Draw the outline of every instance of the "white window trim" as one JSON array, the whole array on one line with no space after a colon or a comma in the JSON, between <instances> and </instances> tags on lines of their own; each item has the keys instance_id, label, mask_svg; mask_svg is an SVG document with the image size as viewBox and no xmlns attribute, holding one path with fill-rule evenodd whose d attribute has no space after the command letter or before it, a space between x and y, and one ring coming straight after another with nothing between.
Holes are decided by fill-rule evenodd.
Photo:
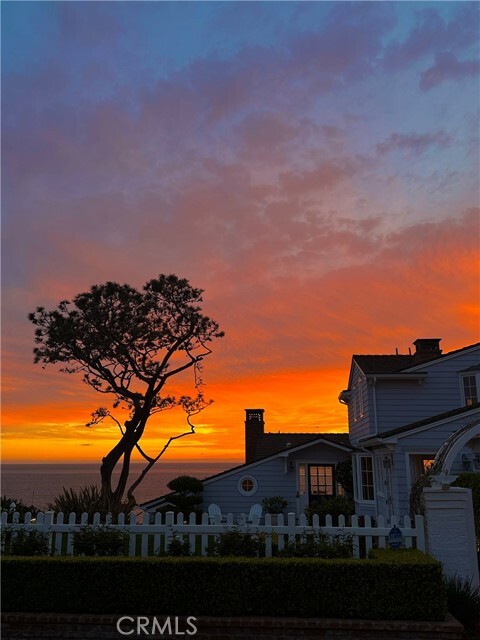
<instances>
[{"instance_id":1,"label":"white window trim","mask_svg":"<svg viewBox=\"0 0 480 640\"><path fill-rule=\"evenodd\" d=\"M375 495L385 499L385 492L386 474L384 466L384 462L385 454L378 454L374 456L374 468L375 488L374 486Z\"/></svg>"},{"instance_id":2,"label":"white window trim","mask_svg":"<svg viewBox=\"0 0 480 640\"><path fill-rule=\"evenodd\" d=\"M373 505L376 503L376 499L375 474L375 468L374 459L371 454L358 454L354 456L356 461L355 468L355 476L356 480L355 485L355 500L359 503L367 505ZM373 478L374 498L371 500L367 500L363 498L363 490L361 468L361 458L368 458L372 460L372 464Z\"/></svg>"},{"instance_id":3,"label":"white window trim","mask_svg":"<svg viewBox=\"0 0 480 640\"><path fill-rule=\"evenodd\" d=\"M421 449L405 450L405 466L406 472L405 476L406 480L406 485L408 496L411 491L413 482L412 473L412 456L422 456L427 457L436 455L437 451L430 447L428 451Z\"/></svg>"},{"instance_id":4,"label":"white window trim","mask_svg":"<svg viewBox=\"0 0 480 640\"><path fill-rule=\"evenodd\" d=\"M480 399L480 372L476 371L472 371L468 372L464 372L459 374L460 391L461 394L462 406L473 406L471 405L467 405L466 402L464 383L464 378L469 377L474 377L476 382L477 400L478 402Z\"/></svg>"},{"instance_id":5,"label":"white window trim","mask_svg":"<svg viewBox=\"0 0 480 640\"><path fill-rule=\"evenodd\" d=\"M237 485L238 491L239 491L241 495L246 496L248 497L253 495L257 492L258 488L258 483L257 479L253 476L249 475L243 475L239 480ZM247 479L251 480L253 483L253 489L250 491L246 491L242 488L242 484L244 480L248 480Z\"/></svg>"},{"instance_id":6,"label":"white window trim","mask_svg":"<svg viewBox=\"0 0 480 640\"><path fill-rule=\"evenodd\" d=\"M352 388L352 405L353 421L356 422L364 417L365 408L364 405L364 397L363 386L365 379L360 375L355 381Z\"/></svg>"}]
</instances>

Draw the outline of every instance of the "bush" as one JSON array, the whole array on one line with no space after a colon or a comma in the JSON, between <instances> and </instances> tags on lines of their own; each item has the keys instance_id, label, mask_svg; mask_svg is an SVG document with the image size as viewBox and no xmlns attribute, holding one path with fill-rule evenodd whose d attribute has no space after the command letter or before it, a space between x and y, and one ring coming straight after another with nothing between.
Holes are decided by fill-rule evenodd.
<instances>
[{"instance_id":1,"label":"bush","mask_svg":"<svg viewBox=\"0 0 480 640\"><path fill-rule=\"evenodd\" d=\"M258 557L264 550L265 543L263 535L254 535L247 532L243 533L234 528L226 531L216 538L213 544L213 549L207 551L211 555L221 557L246 557L244 558Z\"/></svg>"},{"instance_id":2,"label":"bush","mask_svg":"<svg viewBox=\"0 0 480 640\"><path fill-rule=\"evenodd\" d=\"M283 513L283 510L287 507L288 503L282 496L270 496L272 497L267 497L262 500L262 506L266 513L273 514L278 514Z\"/></svg>"},{"instance_id":3,"label":"bush","mask_svg":"<svg viewBox=\"0 0 480 640\"><path fill-rule=\"evenodd\" d=\"M472 472L470 473L461 473L458 477L451 485L454 486L469 488L472 490L472 498L477 542L480 542L480 474Z\"/></svg>"},{"instance_id":4,"label":"bush","mask_svg":"<svg viewBox=\"0 0 480 640\"><path fill-rule=\"evenodd\" d=\"M48 505L48 509L55 512L62 512L66 514L74 513L78 515L83 513L87 513L90 520L96 512L104 516L109 513L116 517L120 512L129 515L135 505L128 502L116 503L108 500L102 493L100 488L95 485L81 487L78 491L71 488L67 489L63 486L63 493L56 497L53 502Z\"/></svg>"},{"instance_id":5,"label":"bush","mask_svg":"<svg viewBox=\"0 0 480 640\"><path fill-rule=\"evenodd\" d=\"M474 587L471 581L467 580L463 580L458 577L454 577L445 579L448 603L448 609L452 615L460 621L465 626L468 631L473 631L474 627L480 622L480 587Z\"/></svg>"},{"instance_id":6,"label":"bush","mask_svg":"<svg viewBox=\"0 0 480 640\"><path fill-rule=\"evenodd\" d=\"M19 530L15 536L13 528L6 526L2 532L2 542L4 546L4 550L3 555L24 556L41 556L48 555L50 551L49 538L48 534L37 531L31 531Z\"/></svg>"},{"instance_id":7,"label":"bush","mask_svg":"<svg viewBox=\"0 0 480 640\"><path fill-rule=\"evenodd\" d=\"M446 596L440 563L415 550L387 551L371 560L292 558L90 558L84 557L4 558L2 562L3 598L3 611L121 614L167 615L218 616L267 616L326 617L376 619L443 620L446 613Z\"/></svg>"},{"instance_id":8,"label":"bush","mask_svg":"<svg viewBox=\"0 0 480 640\"><path fill-rule=\"evenodd\" d=\"M28 511L34 516L39 512L38 508L32 505L26 506L21 500L13 498L8 497L4 494L1 498L1 511L13 512L17 512L23 517ZM11 506L13 503L15 506L12 510Z\"/></svg>"},{"instance_id":9,"label":"bush","mask_svg":"<svg viewBox=\"0 0 480 640\"><path fill-rule=\"evenodd\" d=\"M284 549L278 552L278 557L289 557L332 558L353 558L353 541L352 536L344 535L329 536L321 533L317 534L300 537L294 541L288 541L285 545Z\"/></svg>"},{"instance_id":10,"label":"bush","mask_svg":"<svg viewBox=\"0 0 480 640\"><path fill-rule=\"evenodd\" d=\"M172 490L173 494L168 497L169 505L161 510L162 512L171 511L175 513L182 513L186 516L193 512L198 513L197 508L203 501L200 494L203 490L203 485L202 481L195 477L187 475L180 475L172 480L167 484L168 488Z\"/></svg>"},{"instance_id":11,"label":"bush","mask_svg":"<svg viewBox=\"0 0 480 640\"><path fill-rule=\"evenodd\" d=\"M165 550L166 551L158 551L156 554L157 557L164 557L168 556L175 557L188 557L192 555L190 549L189 541L187 536L180 536L174 532L172 537Z\"/></svg>"},{"instance_id":12,"label":"bush","mask_svg":"<svg viewBox=\"0 0 480 640\"><path fill-rule=\"evenodd\" d=\"M341 515L348 517L355 513L355 509L353 500L345 496L335 496L333 497L325 497L320 501L312 504L305 509L305 513L310 523L315 513L320 517L320 524L324 524L326 515L331 515L334 520L334 522L338 520L338 516Z\"/></svg>"},{"instance_id":13,"label":"bush","mask_svg":"<svg viewBox=\"0 0 480 640\"><path fill-rule=\"evenodd\" d=\"M354 490L353 483L353 467L351 458L340 462L335 466L335 474L336 480L340 483L348 497L353 497Z\"/></svg>"},{"instance_id":14,"label":"bush","mask_svg":"<svg viewBox=\"0 0 480 640\"><path fill-rule=\"evenodd\" d=\"M128 551L129 534L112 528L107 525L86 525L73 534L73 544L74 554L79 554L87 556L117 556L122 555Z\"/></svg>"}]
</instances>

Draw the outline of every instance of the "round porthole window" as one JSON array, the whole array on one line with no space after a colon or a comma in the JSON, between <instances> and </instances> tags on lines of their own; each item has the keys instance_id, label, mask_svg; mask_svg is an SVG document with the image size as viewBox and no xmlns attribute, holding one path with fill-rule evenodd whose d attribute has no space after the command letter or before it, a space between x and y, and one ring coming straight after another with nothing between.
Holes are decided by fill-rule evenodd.
<instances>
[{"instance_id":1,"label":"round porthole window","mask_svg":"<svg viewBox=\"0 0 480 640\"><path fill-rule=\"evenodd\" d=\"M253 495L256 491L258 487L257 481L254 477L250 476L243 476L239 481L238 486L239 492L243 495L249 495L247 496Z\"/></svg>"}]
</instances>

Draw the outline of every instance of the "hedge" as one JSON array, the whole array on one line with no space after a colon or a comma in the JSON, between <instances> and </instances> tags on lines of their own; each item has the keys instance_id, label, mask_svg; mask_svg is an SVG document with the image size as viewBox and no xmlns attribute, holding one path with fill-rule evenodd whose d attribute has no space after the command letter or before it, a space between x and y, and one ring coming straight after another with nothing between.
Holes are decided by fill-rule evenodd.
<instances>
[{"instance_id":1,"label":"hedge","mask_svg":"<svg viewBox=\"0 0 480 640\"><path fill-rule=\"evenodd\" d=\"M30 612L218 616L249 616L253 615L385 619L442 620L446 612L446 599L440 563L414 550L391 552L378 550L370 560L211 558L175 558L5 557L2 561L3 611Z\"/></svg>"},{"instance_id":2,"label":"hedge","mask_svg":"<svg viewBox=\"0 0 480 640\"><path fill-rule=\"evenodd\" d=\"M468 488L472 489L472 497L476 535L477 539L480 539L480 474L473 472L460 473L456 480L451 484L454 486Z\"/></svg>"}]
</instances>

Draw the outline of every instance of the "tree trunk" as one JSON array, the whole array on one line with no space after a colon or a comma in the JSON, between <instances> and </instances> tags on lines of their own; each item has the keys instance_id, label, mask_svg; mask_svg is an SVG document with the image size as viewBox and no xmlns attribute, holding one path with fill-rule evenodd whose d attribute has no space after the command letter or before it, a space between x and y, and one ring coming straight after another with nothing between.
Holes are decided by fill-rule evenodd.
<instances>
[{"instance_id":1,"label":"tree trunk","mask_svg":"<svg viewBox=\"0 0 480 640\"><path fill-rule=\"evenodd\" d=\"M149 416L149 414L142 411L142 417L134 417L130 420L125 422L125 432L120 440L108 454L102 459L102 463L100 471L101 475L102 491L107 501L118 506L122 501L128 480L132 452L135 446L138 442L143 434L146 422ZM115 469L121 458L123 458L121 471L119 480L115 489L113 489L112 482L112 476Z\"/></svg>"}]
</instances>

